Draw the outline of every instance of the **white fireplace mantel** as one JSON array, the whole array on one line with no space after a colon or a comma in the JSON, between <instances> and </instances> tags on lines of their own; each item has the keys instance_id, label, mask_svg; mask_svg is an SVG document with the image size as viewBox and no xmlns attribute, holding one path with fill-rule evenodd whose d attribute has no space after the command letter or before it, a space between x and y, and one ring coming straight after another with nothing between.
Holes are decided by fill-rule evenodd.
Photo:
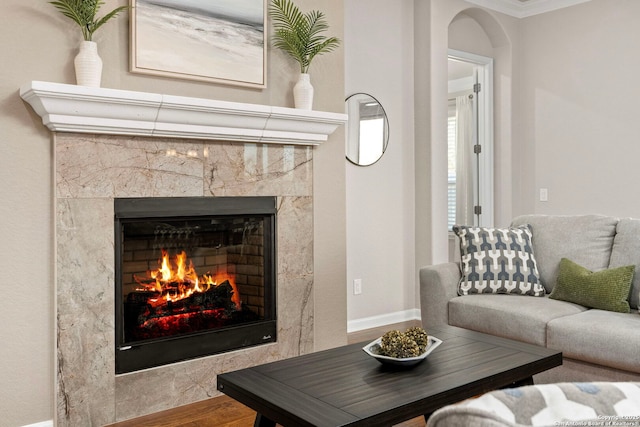
<instances>
[{"instance_id":1,"label":"white fireplace mantel","mask_svg":"<svg viewBox=\"0 0 640 427\"><path fill-rule=\"evenodd\" d=\"M285 144L316 145L326 141L331 133L347 121L347 114L233 102L141 92L36 81L32 81L20 88L20 95L42 118L43 124L53 132L67 132L101 134L146 136Z\"/></svg>"}]
</instances>

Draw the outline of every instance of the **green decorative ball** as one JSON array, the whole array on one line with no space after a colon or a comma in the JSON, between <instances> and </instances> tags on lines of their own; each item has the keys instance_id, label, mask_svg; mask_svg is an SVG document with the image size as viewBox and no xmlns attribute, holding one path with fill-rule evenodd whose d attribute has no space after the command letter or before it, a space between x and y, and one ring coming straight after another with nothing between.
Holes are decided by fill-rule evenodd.
<instances>
[{"instance_id":1,"label":"green decorative ball","mask_svg":"<svg viewBox=\"0 0 640 427\"><path fill-rule=\"evenodd\" d=\"M428 336L424 329L417 327L412 327L403 333L397 330L392 330L385 333L382 337L380 347L380 354L388 357L401 358L417 357L424 352L428 342Z\"/></svg>"},{"instance_id":2,"label":"green decorative ball","mask_svg":"<svg viewBox=\"0 0 640 427\"><path fill-rule=\"evenodd\" d=\"M428 334L423 328L419 327L413 327L406 330L404 334L414 340L419 347L420 347L421 353L424 352L428 344Z\"/></svg>"}]
</instances>

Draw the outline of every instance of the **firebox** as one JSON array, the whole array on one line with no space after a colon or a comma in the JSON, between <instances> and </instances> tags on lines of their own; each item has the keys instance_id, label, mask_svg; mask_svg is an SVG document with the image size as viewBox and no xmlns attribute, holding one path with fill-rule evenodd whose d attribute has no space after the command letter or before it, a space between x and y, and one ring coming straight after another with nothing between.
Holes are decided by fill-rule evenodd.
<instances>
[{"instance_id":1,"label":"firebox","mask_svg":"<svg viewBox=\"0 0 640 427\"><path fill-rule=\"evenodd\" d=\"M116 373L120 374L275 341L276 335L276 197L178 197L174 198L120 198L114 200L115 220L115 287Z\"/></svg>"}]
</instances>

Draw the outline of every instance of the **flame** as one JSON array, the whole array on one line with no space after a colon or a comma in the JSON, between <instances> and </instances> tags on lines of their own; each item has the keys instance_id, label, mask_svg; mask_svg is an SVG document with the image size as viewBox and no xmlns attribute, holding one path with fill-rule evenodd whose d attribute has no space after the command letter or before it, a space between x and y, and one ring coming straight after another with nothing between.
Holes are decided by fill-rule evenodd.
<instances>
[{"instance_id":1,"label":"flame","mask_svg":"<svg viewBox=\"0 0 640 427\"><path fill-rule=\"evenodd\" d=\"M200 278L194 268L192 261L187 259L187 254L183 251L175 256L172 264L169 252L162 248L162 255L159 261L159 268L148 272L148 280L141 280L134 275L136 282L142 286L144 290L157 291L161 296L150 301L156 303L175 302L187 298L197 292L203 293L225 281L229 282L233 290L232 300L239 311L241 307L240 295L233 276L227 273L220 273L215 275L205 274Z\"/></svg>"}]
</instances>

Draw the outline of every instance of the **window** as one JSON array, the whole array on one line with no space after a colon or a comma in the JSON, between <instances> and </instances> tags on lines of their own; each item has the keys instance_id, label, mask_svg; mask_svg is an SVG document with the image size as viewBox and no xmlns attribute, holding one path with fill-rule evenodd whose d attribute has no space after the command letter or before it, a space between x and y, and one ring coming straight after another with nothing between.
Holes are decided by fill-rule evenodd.
<instances>
[{"instance_id":1,"label":"window","mask_svg":"<svg viewBox=\"0 0 640 427\"><path fill-rule=\"evenodd\" d=\"M364 165L369 165L374 163L382 156L384 149L384 118L380 117L381 118L362 118L360 121L360 140L368 142L365 144L359 144L360 151L359 154L359 161Z\"/></svg>"},{"instance_id":2,"label":"window","mask_svg":"<svg viewBox=\"0 0 640 427\"><path fill-rule=\"evenodd\" d=\"M447 205L448 211L448 230L451 231L456 222L456 129L457 125L456 120L456 108L455 99L450 99L448 106L448 193Z\"/></svg>"}]
</instances>

